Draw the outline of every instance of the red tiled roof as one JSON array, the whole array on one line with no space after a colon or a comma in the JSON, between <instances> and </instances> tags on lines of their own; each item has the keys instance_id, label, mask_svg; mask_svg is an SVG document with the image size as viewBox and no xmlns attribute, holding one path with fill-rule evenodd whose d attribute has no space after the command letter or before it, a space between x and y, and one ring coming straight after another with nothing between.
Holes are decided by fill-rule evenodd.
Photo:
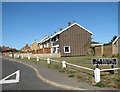
<instances>
[{"instance_id":1,"label":"red tiled roof","mask_svg":"<svg viewBox=\"0 0 120 92\"><path fill-rule=\"evenodd\" d=\"M21 49L31 49L28 45L27 43L26 46Z\"/></svg>"}]
</instances>

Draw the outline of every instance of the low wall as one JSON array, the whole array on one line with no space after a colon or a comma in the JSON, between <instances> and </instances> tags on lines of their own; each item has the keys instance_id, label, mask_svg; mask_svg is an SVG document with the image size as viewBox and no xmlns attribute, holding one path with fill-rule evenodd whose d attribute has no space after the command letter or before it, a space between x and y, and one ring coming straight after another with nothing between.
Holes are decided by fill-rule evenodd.
<instances>
[{"instance_id":1,"label":"low wall","mask_svg":"<svg viewBox=\"0 0 120 92\"><path fill-rule=\"evenodd\" d=\"M32 53L33 54L44 54L42 53L46 54L49 53L50 55L51 51L51 48L42 48L44 49L35 50L37 51L33 50Z\"/></svg>"}]
</instances>

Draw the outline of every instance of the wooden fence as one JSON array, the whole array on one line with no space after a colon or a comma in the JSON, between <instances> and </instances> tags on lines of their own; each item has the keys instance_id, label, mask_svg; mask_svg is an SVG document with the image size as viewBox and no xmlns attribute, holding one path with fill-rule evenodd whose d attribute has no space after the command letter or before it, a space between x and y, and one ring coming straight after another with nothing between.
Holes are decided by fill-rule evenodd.
<instances>
[{"instance_id":1,"label":"wooden fence","mask_svg":"<svg viewBox=\"0 0 120 92\"><path fill-rule=\"evenodd\" d=\"M116 44L111 44L113 45L108 45L96 46L95 49L95 56L108 56L117 55L117 48ZM90 55L92 55L94 54L90 52L94 52L93 49L90 49L89 52Z\"/></svg>"},{"instance_id":2,"label":"wooden fence","mask_svg":"<svg viewBox=\"0 0 120 92\"><path fill-rule=\"evenodd\" d=\"M42 54L47 53L51 53L51 48L43 48L45 49L40 49L35 51L34 49L32 52L32 54Z\"/></svg>"}]
</instances>

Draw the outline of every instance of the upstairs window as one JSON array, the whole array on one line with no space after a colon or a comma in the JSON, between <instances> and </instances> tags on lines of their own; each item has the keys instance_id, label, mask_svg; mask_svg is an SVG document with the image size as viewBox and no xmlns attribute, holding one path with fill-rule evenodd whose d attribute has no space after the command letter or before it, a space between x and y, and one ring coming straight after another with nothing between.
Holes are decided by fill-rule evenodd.
<instances>
[{"instance_id":1,"label":"upstairs window","mask_svg":"<svg viewBox=\"0 0 120 92\"><path fill-rule=\"evenodd\" d=\"M64 53L70 53L70 46L64 46Z\"/></svg>"},{"instance_id":2,"label":"upstairs window","mask_svg":"<svg viewBox=\"0 0 120 92\"><path fill-rule=\"evenodd\" d=\"M57 35L56 40L57 42L59 38L59 37Z\"/></svg>"}]
</instances>

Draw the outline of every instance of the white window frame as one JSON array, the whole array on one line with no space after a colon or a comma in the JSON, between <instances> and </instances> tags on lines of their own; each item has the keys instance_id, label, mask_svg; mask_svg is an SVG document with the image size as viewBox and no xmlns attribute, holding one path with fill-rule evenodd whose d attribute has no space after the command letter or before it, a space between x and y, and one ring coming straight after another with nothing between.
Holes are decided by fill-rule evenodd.
<instances>
[{"instance_id":1,"label":"white window frame","mask_svg":"<svg viewBox=\"0 0 120 92\"><path fill-rule=\"evenodd\" d=\"M56 38L56 41L58 41L58 35Z\"/></svg>"},{"instance_id":2,"label":"white window frame","mask_svg":"<svg viewBox=\"0 0 120 92\"><path fill-rule=\"evenodd\" d=\"M40 45L40 49L44 48L43 47L43 45Z\"/></svg>"},{"instance_id":3,"label":"white window frame","mask_svg":"<svg viewBox=\"0 0 120 92\"><path fill-rule=\"evenodd\" d=\"M70 50L70 46L64 46L64 53L70 53L71 51ZM65 52L65 47L69 47L69 52Z\"/></svg>"},{"instance_id":4,"label":"white window frame","mask_svg":"<svg viewBox=\"0 0 120 92\"><path fill-rule=\"evenodd\" d=\"M49 47L49 43L48 42L46 47L48 48Z\"/></svg>"}]
</instances>

